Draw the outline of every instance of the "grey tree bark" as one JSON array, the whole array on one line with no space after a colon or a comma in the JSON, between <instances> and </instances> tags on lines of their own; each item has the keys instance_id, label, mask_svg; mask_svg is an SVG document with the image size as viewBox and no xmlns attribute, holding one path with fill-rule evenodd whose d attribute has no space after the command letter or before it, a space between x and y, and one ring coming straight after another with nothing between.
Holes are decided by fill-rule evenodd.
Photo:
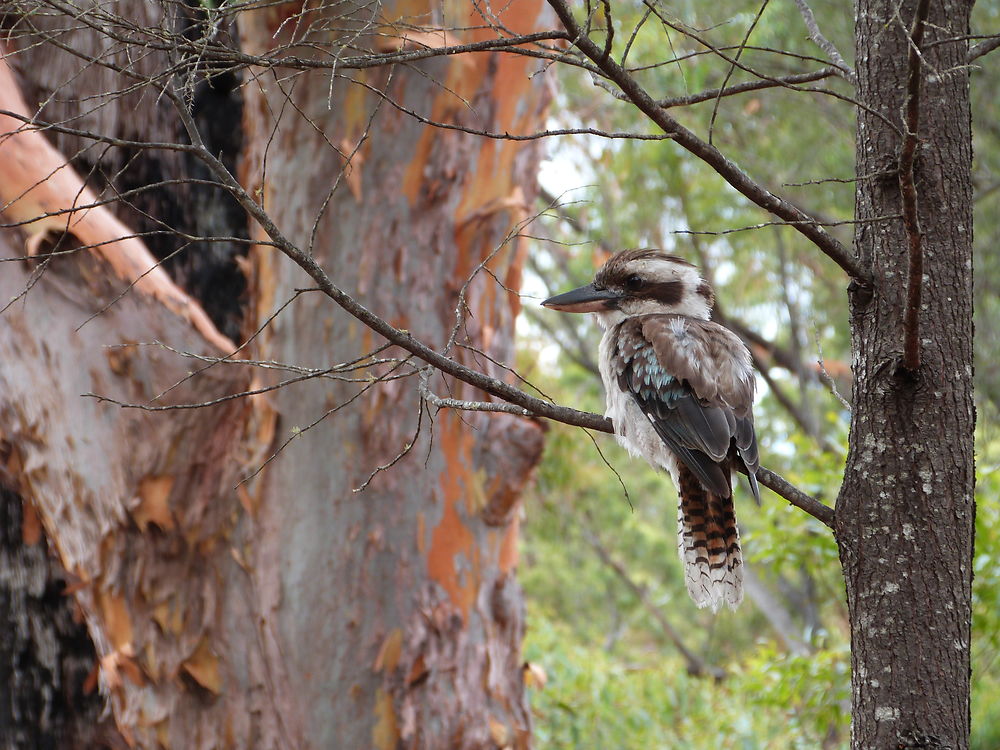
<instances>
[{"instance_id":1,"label":"grey tree bark","mask_svg":"<svg viewBox=\"0 0 1000 750\"><path fill-rule=\"evenodd\" d=\"M874 112L858 111L857 168L858 174L856 252L875 277L874 291L855 285L850 292L854 361L853 413L847 469L837 506L836 529L846 582L852 634L853 747L859 749L968 748L972 556L974 509L972 365L972 237L971 140L968 69L965 65L971 1L951 0L931 3L921 48L918 141L914 171L923 259L922 300L919 310L920 365L914 372L903 365L904 323L909 265L908 236L899 216L903 210L898 166L904 138L911 25L919 3L858 0L856 25L858 96Z\"/></svg>"}]
</instances>

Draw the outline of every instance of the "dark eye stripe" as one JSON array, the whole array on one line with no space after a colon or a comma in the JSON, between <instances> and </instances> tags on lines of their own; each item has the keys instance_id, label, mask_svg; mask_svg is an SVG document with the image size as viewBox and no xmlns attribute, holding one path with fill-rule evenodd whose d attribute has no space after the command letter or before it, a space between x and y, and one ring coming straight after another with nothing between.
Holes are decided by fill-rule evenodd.
<instances>
[{"instance_id":1,"label":"dark eye stripe","mask_svg":"<svg viewBox=\"0 0 1000 750\"><path fill-rule=\"evenodd\" d=\"M666 305L674 305L680 302L683 296L683 283L679 281L670 281L666 282L648 282L643 287L635 296L645 298L654 299Z\"/></svg>"}]
</instances>

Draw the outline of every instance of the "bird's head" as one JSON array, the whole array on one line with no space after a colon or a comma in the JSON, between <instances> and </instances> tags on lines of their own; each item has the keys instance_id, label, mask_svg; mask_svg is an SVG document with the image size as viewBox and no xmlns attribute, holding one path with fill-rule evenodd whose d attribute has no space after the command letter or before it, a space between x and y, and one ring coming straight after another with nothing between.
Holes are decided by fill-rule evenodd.
<instances>
[{"instance_id":1,"label":"bird's head","mask_svg":"<svg viewBox=\"0 0 1000 750\"><path fill-rule=\"evenodd\" d=\"M609 328L629 317L653 313L671 313L709 320L714 300L714 294L709 284L702 279L696 267L682 258L653 249L623 250L611 257L598 272L592 283L545 300L542 304L551 309L567 312L594 312L603 327Z\"/></svg>"}]
</instances>

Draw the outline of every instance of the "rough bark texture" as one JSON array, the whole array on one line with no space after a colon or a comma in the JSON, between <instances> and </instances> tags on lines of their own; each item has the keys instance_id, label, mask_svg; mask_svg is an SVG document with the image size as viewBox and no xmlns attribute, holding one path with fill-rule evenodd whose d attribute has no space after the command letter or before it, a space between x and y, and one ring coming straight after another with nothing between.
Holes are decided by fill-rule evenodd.
<instances>
[{"instance_id":1,"label":"rough bark texture","mask_svg":"<svg viewBox=\"0 0 1000 750\"><path fill-rule=\"evenodd\" d=\"M218 615L213 587L223 571L236 567L224 542L238 504L232 496L235 468L227 455L236 443L245 407L235 400L205 411L187 410L157 414L119 408L81 394L97 393L140 404L185 378L191 363L161 349L136 343L156 339L180 348L198 349L192 329L149 299L127 294L97 318L75 330L124 291L120 284L108 282L106 266L82 253L50 265L26 297L6 311L0 337L0 436L7 447L7 474L20 494L32 502L63 568L73 576L74 597L84 615L101 664L101 684L117 711L116 718L127 738L164 730L169 716L202 705L219 678L218 660L205 645ZM236 390L241 374L215 367L177 388L164 403L198 403ZM0 298L11 299L28 284L30 268L7 262L0 277ZM5 233L2 251L7 259L21 252L10 244L17 235Z\"/></svg>"},{"instance_id":2,"label":"rough bark texture","mask_svg":"<svg viewBox=\"0 0 1000 750\"><path fill-rule=\"evenodd\" d=\"M856 211L859 224L855 242L860 259L874 271L875 293L853 288L851 296L853 347L856 353L851 446L845 479L837 507L837 533L846 579L852 631L853 707L852 747L860 749L967 748L969 739L969 690L973 521L972 280L971 141L968 74L964 66L971 2L951 0L931 4L924 42L918 150L915 171L924 258L923 299L919 314L922 365L914 375L901 368L908 243L901 220L876 218L901 214L901 201L897 165L903 137L875 115L859 110L857 174L885 176L859 180ZM906 90L909 27L917 2L858 1L856 68L861 101L904 130L901 118Z\"/></svg>"},{"instance_id":3,"label":"rough bark texture","mask_svg":"<svg viewBox=\"0 0 1000 750\"><path fill-rule=\"evenodd\" d=\"M542 435L537 423L504 415L437 413L425 412L417 439L417 377L380 383L316 380L256 399L230 401L207 409L147 412L80 397L90 392L141 404L182 380L160 404L198 403L238 391L250 384L249 367L215 366L185 381L193 360L139 342L161 341L182 350L209 353L195 332L155 303L132 292L78 330L123 290L99 260L79 253L54 260L27 295L4 313L0 327L0 436L5 480L28 500L72 585L65 601L79 607L93 642L102 688L124 740L141 747L462 748L527 747L531 736L519 654L524 607L515 574L519 495L541 453ZM443 348L450 335L462 285L487 260L465 291L469 312L457 338L499 361L511 361L517 294L520 278L524 245L503 240L531 204L539 148L425 128L359 88L319 72L287 78L270 72L247 84L241 176L288 236L308 247L316 223L314 252L338 283L385 317ZM540 124L548 96L529 59L480 54L368 73L363 81L434 117L498 130L529 131ZM153 88L106 97L129 83L52 45L22 43L15 62L29 102L46 101L41 117L117 137L178 141L179 124ZM318 296L306 294L293 303L255 342L252 356L319 368L357 357L383 343ZM119 190L153 180L204 175L176 152L131 153L99 147L77 162L99 188L126 167ZM195 185L142 198L150 228L162 217L184 232L240 235L239 222L215 209ZM262 246L253 252L249 332L308 280L277 251ZM220 325L233 332L241 281L232 274L232 248L202 253L174 269L194 282L217 270L225 282L204 284L201 298ZM254 12L239 29L245 44L260 50L301 29L293 23L273 32L303 6L292 4ZM406 32L434 40L412 26L429 8L413 2L387 9L365 44L403 44ZM92 27L55 18L34 19L75 50L98 56L108 45ZM527 31L539 20L539 0L517 0L500 14L507 26ZM31 265L3 263L0 300L8 300L30 285ZM158 53L135 55L117 47L109 59L146 75L168 64ZM343 406L303 434L250 483L233 489L294 431ZM137 23L171 25L147 2L124 13ZM413 441L414 449L360 493L351 491ZM444 395L481 398L460 385L432 376L428 385ZM6 229L0 238L4 258L21 256L21 233ZM457 348L455 355L502 378L506 373L481 355ZM16 558L17 597L29 594L27 558ZM71 135L53 138L64 154L76 155L87 143ZM348 171L333 144L354 157ZM471 18L449 21L460 27L483 22ZM86 741L66 728L62 741ZM471 42L486 31L463 31Z\"/></svg>"}]
</instances>

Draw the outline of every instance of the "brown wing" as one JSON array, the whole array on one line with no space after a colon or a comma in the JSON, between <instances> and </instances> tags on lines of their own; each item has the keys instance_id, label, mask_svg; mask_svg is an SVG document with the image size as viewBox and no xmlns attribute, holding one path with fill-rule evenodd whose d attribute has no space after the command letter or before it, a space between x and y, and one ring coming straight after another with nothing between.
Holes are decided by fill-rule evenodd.
<instances>
[{"instance_id":1,"label":"brown wing","mask_svg":"<svg viewBox=\"0 0 1000 750\"><path fill-rule=\"evenodd\" d=\"M754 381L747 350L736 336L718 324L678 315L655 314L631 318L621 323L612 356L619 387L631 394L664 442L695 475L706 489L722 497L730 497L729 459L748 474L756 498L758 490L754 476L759 461L752 416Z\"/></svg>"}]
</instances>

